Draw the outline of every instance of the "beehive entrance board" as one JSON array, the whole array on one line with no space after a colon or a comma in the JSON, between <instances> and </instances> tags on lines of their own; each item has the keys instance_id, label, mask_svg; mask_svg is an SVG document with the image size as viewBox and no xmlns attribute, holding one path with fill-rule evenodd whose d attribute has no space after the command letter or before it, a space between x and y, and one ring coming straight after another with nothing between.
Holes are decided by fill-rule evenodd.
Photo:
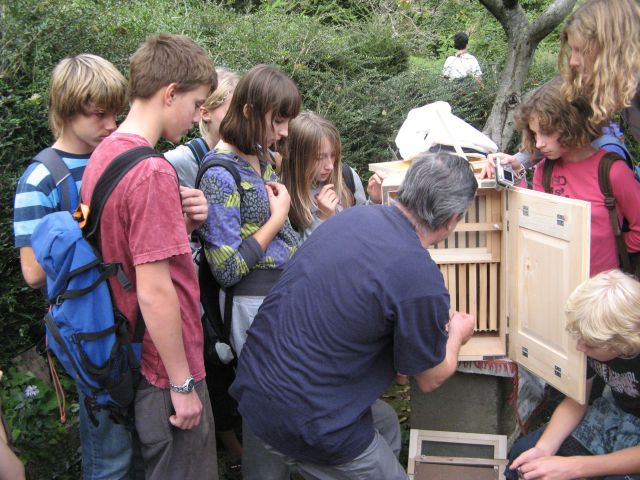
<instances>
[{"instance_id":1,"label":"beehive entrance board","mask_svg":"<svg viewBox=\"0 0 640 480\"><path fill-rule=\"evenodd\" d=\"M412 429L410 433L408 466L407 470L410 480L504 480L503 472L506 464L506 435L495 435ZM465 447L474 447L477 452L479 447L484 454L480 457L472 457L464 454Z\"/></svg>"},{"instance_id":2,"label":"beehive entrance board","mask_svg":"<svg viewBox=\"0 0 640 480\"><path fill-rule=\"evenodd\" d=\"M479 181L478 195L468 212L450 237L429 249L431 256L439 266L450 295L451 309L471 313L477 318L475 335L460 351L460 360L480 360L507 356L579 402L584 403L586 357L575 349L575 342L565 330L564 304L575 287L589 277L590 203L515 187L507 190L496 190L494 181ZM382 189L386 204L391 204L404 176L396 172L383 180Z\"/></svg>"}]
</instances>

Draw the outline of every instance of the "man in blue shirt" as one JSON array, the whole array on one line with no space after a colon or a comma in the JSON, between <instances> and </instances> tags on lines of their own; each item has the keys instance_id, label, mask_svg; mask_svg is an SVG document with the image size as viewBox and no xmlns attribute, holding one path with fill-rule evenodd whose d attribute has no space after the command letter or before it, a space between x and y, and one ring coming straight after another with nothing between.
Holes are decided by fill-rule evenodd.
<instances>
[{"instance_id":1,"label":"man in blue shirt","mask_svg":"<svg viewBox=\"0 0 640 480\"><path fill-rule=\"evenodd\" d=\"M245 448L263 448L265 464L261 479L288 478L287 468L294 466L308 479L369 478L391 480L408 478L397 458L400 448L399 425L394 411L378 399L397 374L412 375L424 392L434 390L455 371L459 349L473 333L474 318L457 312L449 319L449 298L442 276L426 248L448 237L468 208L477 190L476 180L466 160L446 153L424 154L415 159L406 176L394 206L367 206L348 209L321 226L303 245L290 262L264 302L254 322L239 361L236 380L231 389L245 420Z\"/></svg>"}]
</instances>

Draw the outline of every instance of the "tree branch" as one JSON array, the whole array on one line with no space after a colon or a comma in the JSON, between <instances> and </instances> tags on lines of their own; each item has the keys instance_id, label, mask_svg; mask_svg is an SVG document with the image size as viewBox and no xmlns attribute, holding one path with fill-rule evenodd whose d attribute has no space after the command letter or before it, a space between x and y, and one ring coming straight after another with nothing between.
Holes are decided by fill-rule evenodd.
<instances>
[{"instance_id":1,"label":"tree branch","mask_svg":"<svg viewBox=\"0 0 640 480\"><path fill-rule=\"evenodd\" d=\"M478 0L496 19L502 26L509 37L512 34L515 27L520 26L527 25L528 21L525 12L519 4L518 0Z\"/></svg>"},{"instance_id":2,"label":"tree branch","mask_svg":"<svg viewBox=\"0 0 640 480\"><path fill-rule=\"evenodd\" d=\"M577 2L577 0L554 0L552 4L532 23L531 34L533 40L538 42L545 38L556 26L560 24L565 17L570 13Z\"/></svg>"}]
</instances>

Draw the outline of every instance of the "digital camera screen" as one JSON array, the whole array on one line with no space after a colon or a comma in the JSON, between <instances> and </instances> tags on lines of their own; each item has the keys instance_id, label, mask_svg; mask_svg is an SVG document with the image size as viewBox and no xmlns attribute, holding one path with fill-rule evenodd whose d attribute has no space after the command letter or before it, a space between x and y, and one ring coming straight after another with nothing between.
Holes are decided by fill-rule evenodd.
<instances>
[{"instance_id":1,"label":"digital camera screen","mask_svg":"<svg viewBox=\"0 0 640 480\"><path fill-rule=\"evenodd\" d=\"M503 170L503 176L505 180L509 182L513 182L514 180L513 174L511 171L507 170Z\"/></svg>"}]
</instances>

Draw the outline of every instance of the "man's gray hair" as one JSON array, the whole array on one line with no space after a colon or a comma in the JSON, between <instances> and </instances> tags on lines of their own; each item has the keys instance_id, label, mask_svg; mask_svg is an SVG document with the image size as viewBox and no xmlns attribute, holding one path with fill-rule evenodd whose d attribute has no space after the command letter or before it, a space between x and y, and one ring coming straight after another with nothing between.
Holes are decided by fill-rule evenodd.
<instances>
[{"instance_id":1,"label":"man's gray hair","mask_svg":"<svg viewBox=\"0 0 640 480\"><path fill-rule=\"evenodd\" d=\"M446 152L430 153L425 152L415 157L398 192L397 201L409 210L423 226L432 231L444 226L453 215L461 216L466 212L475 195L477 188L477 182L468 161L458 156Z\"/></svg>"}]
</instances>

